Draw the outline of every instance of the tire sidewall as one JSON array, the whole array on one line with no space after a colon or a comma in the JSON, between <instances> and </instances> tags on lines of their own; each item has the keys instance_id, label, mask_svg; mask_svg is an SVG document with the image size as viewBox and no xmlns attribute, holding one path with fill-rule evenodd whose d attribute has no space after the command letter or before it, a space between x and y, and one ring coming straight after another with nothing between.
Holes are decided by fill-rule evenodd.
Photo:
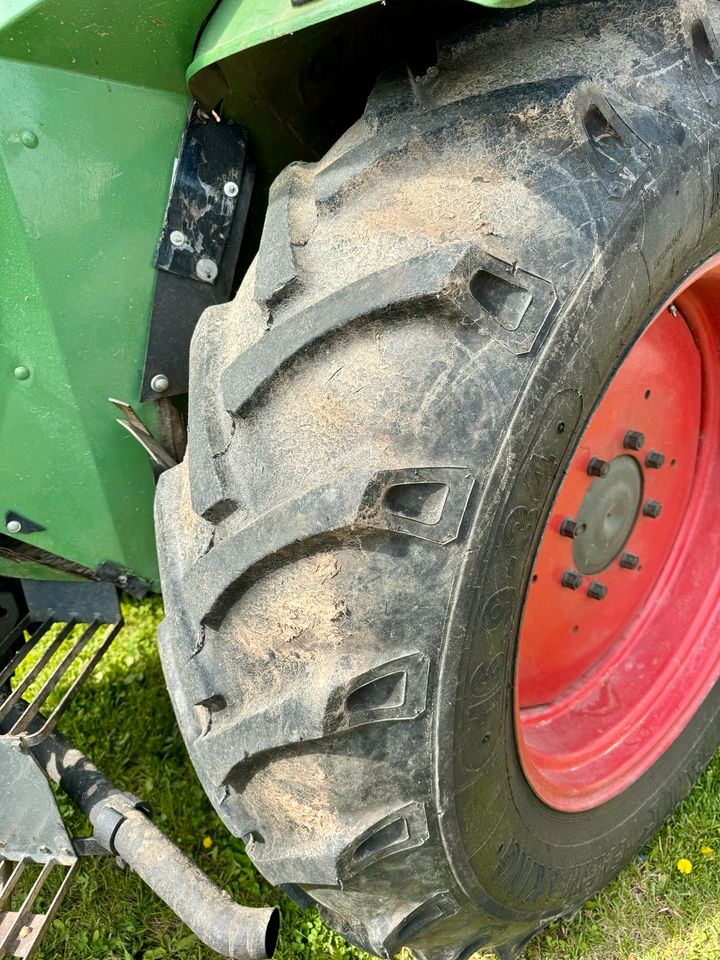
<instances>
[{"instance_id":1,"label":"tire sidewall","mask_svg":"<svg viewBox=\"0 0 720 960\"><path fill-rule=\"evenodd\" d=\"M436 787L444 845L453 874L465 894L482 909L500 917L548 917L567 912L605 884L653 834L690 789L717 747L720 688L718 683L688 726L662 758L624 793L594 810L576 814L561 813L544 805L528 785L521 768L515 742L513 688L520 617L533 559L565 467L592 413L619 364L660 307L687 276L720 246L720 221L705 190L718 164L718 145L697 146L680 160L679 152L651 191L640 185L623 203L623 214L612 241L593 264L538 346L488 479L469 536L468 559L459 575L442 655L436 726Z\"/></svg>"}]
</instances>

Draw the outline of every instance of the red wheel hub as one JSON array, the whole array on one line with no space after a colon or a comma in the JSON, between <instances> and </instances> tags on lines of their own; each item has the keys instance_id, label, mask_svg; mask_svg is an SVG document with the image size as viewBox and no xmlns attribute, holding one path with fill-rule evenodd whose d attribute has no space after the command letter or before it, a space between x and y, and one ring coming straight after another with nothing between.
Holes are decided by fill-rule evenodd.
<instances>
[{"instance_id":1,"label":"red wheel hub","mask_svg":"<svg viewBox=\"0 0 720 960\"><path fill-rule=\"evenodd\" d=\"M692 276L655 318L622 362L584 432L559 490L541 540L525 602L519 640L515 691L517 740L525 775L539 797L552 807L569 812L590 809L621 793L654 764L688 723L720 675L720 501L717 478L720 461L720 257Z\"/></svg>"}]
</instances>

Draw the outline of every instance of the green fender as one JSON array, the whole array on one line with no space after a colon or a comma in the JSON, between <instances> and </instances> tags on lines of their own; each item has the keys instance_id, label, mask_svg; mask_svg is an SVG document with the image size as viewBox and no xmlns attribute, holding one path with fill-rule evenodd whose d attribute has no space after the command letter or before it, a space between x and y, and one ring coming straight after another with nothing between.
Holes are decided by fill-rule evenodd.
<instances>
[{"instance_id":1,"label":"green fender","mask_svg":"<svg viewBox=\"0 0 720 960\"><path fill-rule=\"evenodd\" d=\"M293 33L346 13L381 2L383 0L307 0L296 5L287 0L224 0L207 25L197 50L195 59L188 70L187 75L192 90L192 78L199 72L225 58L258 45ZM473 3L492 8L514 8L529 5L534 0L467 0Z\"/></svg>"}]
</instances>

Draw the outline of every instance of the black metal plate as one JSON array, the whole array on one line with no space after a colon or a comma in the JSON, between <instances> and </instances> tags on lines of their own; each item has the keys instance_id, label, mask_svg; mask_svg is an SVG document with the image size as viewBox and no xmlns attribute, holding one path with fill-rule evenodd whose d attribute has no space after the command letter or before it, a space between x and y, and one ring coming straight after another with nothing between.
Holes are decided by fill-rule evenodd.
<instances>
[{"instance_id":1,"label":"black metal plate","mask_svg":"<svg viewBox=\"0 0 720 960\"><path fill-rule=\"evenodd\" d=\"M89 623L95 620L105 623L116 623L120 618L120 607L116 588L110 583L23 580L22 585L31 618L35 621L43 621L51 617L58 622L66 622L73 618L80 623Z\"/></svg>"},{"instance_id":2,"label":"black metal plate","mask_svg":"<svg viewBox=\"0 0 720 960\"><path fill-rule=\"evenodd\" d=\"M190 342L199 317L207 307L230 299L254 181L254 165L247 154L247 131L238 124L218 122L193 105L181 146L155 262L158 269L141 392L141 401L187 393ZM159 373L168 378L169 388L161 394L152 390L151 381ZM236 196L228 197L224 188L229 182L239 188ZM175 245L170 238L176 231L184 236L182 245ZM217 267L215 276L203 269L209 262Z\"/></svg>"}]
</instances>

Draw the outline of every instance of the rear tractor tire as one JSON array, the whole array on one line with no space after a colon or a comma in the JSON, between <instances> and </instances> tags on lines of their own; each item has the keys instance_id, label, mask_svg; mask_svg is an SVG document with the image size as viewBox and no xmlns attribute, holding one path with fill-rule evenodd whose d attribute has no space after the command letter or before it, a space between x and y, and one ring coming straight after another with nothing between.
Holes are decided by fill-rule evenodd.
<instances>
[{"instance_id":1,"label":"rear tractor tire","mask_svg":"<svg viewBox=\"0 0 720 960\"><path fill-rule=\"evenodd\" d=\"M168 684L192 760L219 814L269 880L309 903L353 943L386 958L407 944L420 959L460 960L485 947L511 958L539 928L583 903L633 857L684 797L719 743L720 506L713 492L720 450L720 186L720 56L710 14L695 0L588 0L487 17L480 27L440 44L438 64L419 80L398 69L381 78L363 117L321 162L288 167L274 185L259 255L233 303L206 311L193 341L188 455L158 486L157 521L167 615L159 640Z\"/></svg>"}]
</instances>

